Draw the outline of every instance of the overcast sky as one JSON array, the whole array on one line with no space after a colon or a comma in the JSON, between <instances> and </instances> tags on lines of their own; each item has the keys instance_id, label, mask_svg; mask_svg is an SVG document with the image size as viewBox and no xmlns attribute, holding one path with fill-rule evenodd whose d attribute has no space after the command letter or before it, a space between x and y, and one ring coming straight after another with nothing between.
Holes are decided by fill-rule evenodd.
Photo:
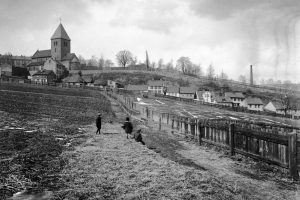
<instances>
[{"instance_id":1,"label":"overcast sky","mask_svg":"<svg viewBox=\"0 0 300 200\"><path fill-rule=\"evenodd\" d=\"M269 78L299 82L300 68L300 24L298 20L300 16L300 0L294 0L53 0L49 1L43 0L0 0L0 54L10 52L14 55L26 55L31 56L38 49L50 49L50 38L59 24L59 17L71 39L71 51L88 59L93 55L100 57L101 54L115 62L115 55L119 50L128 49L141 61L145 61L145 51L147 50L151 62L157 62L161 57L166 62L173 60L175 65L177 59L181 56L191 57L192 62L200 64L205 72L208 65L212 63L218 75L222 70L228 74L230 78L237 79L240 74L249 77L249 65L253 64L254 68L255 81L259 82L261 78L267 79Z\"/></svg>"}]
</instances>

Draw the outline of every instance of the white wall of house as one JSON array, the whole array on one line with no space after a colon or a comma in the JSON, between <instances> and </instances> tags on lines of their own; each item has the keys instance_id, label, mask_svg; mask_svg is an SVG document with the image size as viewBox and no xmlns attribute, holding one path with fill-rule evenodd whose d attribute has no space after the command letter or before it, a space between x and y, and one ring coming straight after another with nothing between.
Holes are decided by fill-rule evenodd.
<instances>
[{"instance_id":1,"label":"white wall of house","mask_svg":"<svg viewBox=\"0 0 300 200\"><path fill-rule=\"evenodd\" d=\"M179 93L166 92L166 95L170 96L179 97Z\"/></svg>"},{"instance_id":2,"label":"white wall of house","mask_svg":"<svg viewBox=\"0 0 300 200\"><path fill-rule=\"evenodd\" d=\"M163 94L164 88L163 86L148 86L148 90L149 92Z\"/></svg>"},{"instance_id":3,"label":"white wall of house","mask_svg":"<svg viewBox=\"0 0 300 200\"><path fill-rule=\"evenodd\" d=\"M263 111L263 105L257 104L248 104L247 107L248 110L257 111Z\"/></svg>"},{"instance_id":4,"label":"white wall of house","mask_svg":"<svg viewBox=\"0 0 300 200\"><path fill-rule=\"evenodd\" d=\"M65 68L64 66L58 65L56 61L55 61L51 58L50 58L43 64L45 65L41 68L47 70L52 70L55 74L57 77L58 78L62 75L63 75Z\"/></svg>"},{"instance_id":5,"label":"white wall of house","mask_svg":"<svg viewBox=\"0 0 300 200\"><path fill-rule=\"evenodd\" d=\"M241 107L247 107L246 103L244 98L230 97L231 101L235 104L236 104Z\"/></svg>"},{"instance_id":6,"label":"white wall of house","mask_svg":"<svg viewBox=\"0 0 300 200\"><path fill-rule=\"evenodd\" d=\"M204 100L204 102L213 103L214 103L214 101L212 93L209 91L205 91L202 95L202 96Z\"/></svg>"},{"instance_id":7,"label":"white wall of house","mask_svg":"<svg viewBox=\"0 0 300 200\"><path fill-rule=\"evenodd\" d=\"M190 94L187 94L183 93L185 94L180 93L179 96L179 97L189 99L194 99L194 93Z\"/></svg>"}]
</instances>

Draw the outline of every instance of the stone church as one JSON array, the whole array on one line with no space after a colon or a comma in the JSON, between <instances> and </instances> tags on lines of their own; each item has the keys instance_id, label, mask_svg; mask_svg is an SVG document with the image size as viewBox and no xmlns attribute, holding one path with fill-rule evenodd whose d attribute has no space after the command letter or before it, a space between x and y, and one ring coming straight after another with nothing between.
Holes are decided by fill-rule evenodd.
<instances>
[{"instance_id":1,"label":"stone church","mask_svg":"<svg viewBox=\"0 0 300 200\"><path fill-rule=\"evenodd\" d=\"M80 65L79 60L75 53L71 53L71 40L66 31L61 23L60 23L51 38L51 49L47 50L37 50L31 58L31 63L27 65L29 71L31 76L40 71L46 70L53 71L58 79L65 73L65 72L77 67Z\"/></svg>"}]
</instances>

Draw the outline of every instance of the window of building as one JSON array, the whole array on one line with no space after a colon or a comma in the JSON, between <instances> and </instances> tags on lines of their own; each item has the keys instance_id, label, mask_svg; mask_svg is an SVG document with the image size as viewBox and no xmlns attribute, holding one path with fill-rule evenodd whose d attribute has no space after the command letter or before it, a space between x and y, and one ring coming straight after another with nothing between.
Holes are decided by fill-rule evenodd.
<instances>
[{"instance_id":1,"label":"window of building","mask_svg":"<svg viewBox=\"0 0 300 200\"><path fill-rule=\"evenodd\" d=\"M56 49L55 47L55 51L56 53Z\"/></svg>"}]
</instances>

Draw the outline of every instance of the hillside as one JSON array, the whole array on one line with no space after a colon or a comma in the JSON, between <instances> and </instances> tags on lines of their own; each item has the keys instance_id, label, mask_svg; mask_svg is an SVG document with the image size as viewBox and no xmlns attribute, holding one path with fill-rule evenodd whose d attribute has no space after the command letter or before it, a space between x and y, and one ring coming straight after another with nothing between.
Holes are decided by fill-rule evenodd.
<instances>
[{"instance_id":1,"label":"hillside","mask_svg":"<svg viewBox=\"0 0 300 200\"><path fill-rule=\"evenodd\" d=\"M177 71L151 71L129 70L86 70L82 71L83 75L89 75L93 76L95 80L101 80L102 83L107 83L107 80L114 80L119 82L124 85L131 84L146 84L148 80L157 80L161 79L178 83L181 86L191 86L197 89L206 89L214 91L222 91L226 92L233 91L238 91L243 92L247 96L258 97L262 99L265 104L272 100L280 101L285 94L296 96L298 98L300 97L300 93L295 92L291 93L284 90L273 90L269 88L265 88L249 87L249 85L244 85L237 82L226 81L222 81L210 80L205 77L196 77L185 75ZM74 70L70 73L78 73L78 70Z\"/></svg>"}]
</instances>

